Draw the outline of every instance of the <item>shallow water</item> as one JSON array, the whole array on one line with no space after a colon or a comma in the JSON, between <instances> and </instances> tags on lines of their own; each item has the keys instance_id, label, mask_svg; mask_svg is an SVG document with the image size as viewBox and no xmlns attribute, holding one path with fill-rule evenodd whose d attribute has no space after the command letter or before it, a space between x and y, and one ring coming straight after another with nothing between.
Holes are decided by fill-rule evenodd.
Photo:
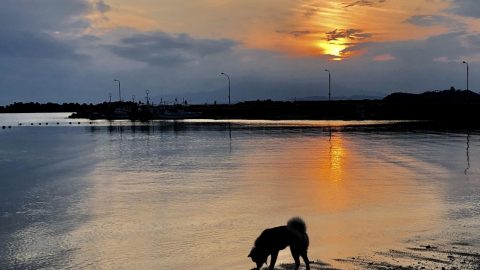
<instances>
[{"instance_id":1,"label":"shallow water","mask_svg":"<svg viewBox=\"0 0 480 270\"><path fill-rule=\"evenodd\" d=\"M459 132L434 131L398 132L375 128L376 122L274 121L164 121L142 124L125 121L117 122L74 120L64 119L65 114L24 114L20 115L0 115L0 125L13 125L0 131L0 268L38 269L43 268L135 269L251 269L253 265L246 256L259 233L266 228L284 224L292 216L300 215L306 220L311 243L308 256L342 267L333 259L366 254L419 242L440 243L462 242L474 247L480 247L480 166L480 135L477 131ZM282 251L279 262L292 262L288 251ZM351 125L369 124L367 128L344 128Z\"/></svg>"}]
</instances>

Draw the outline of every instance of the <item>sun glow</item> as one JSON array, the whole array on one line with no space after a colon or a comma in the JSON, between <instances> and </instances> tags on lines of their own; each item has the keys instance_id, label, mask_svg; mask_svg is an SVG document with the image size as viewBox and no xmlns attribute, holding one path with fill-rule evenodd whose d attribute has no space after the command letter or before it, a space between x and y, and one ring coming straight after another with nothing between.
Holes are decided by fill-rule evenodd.
<instances>
[{"instance_id":1,"label":"sun glow","mask_svg":"<svg viewBox=\"0 0 480 270\"><path fill-rule=\"evenodd\" d=\"M322 54L332 56L332 60L336 60L339 61L343 59L345 55L343 51L349 47L346 45L344 40L337 40L333 41L321 40L316 43L316 46L322 49Z\"/></svg>"},{"instance_id":2,"label":"sun glow","mask_svg":"<svg viewBox=\"0 0 480 270\"><path fill-rule=\"evenodd\" d=\"M390 0L386 1L338 1L316 0L303 0L299 5L293 18L289 20L285 30L281 32L293 35L295 39L303 41L304 49L299 51L308 54L322 55L327 57L331 60L345 60L364 53L371 48L369 43L395 41L409 39L423 39L427 36L442 32L442 26L434 27L423 27L410 23L406 23L408 19L414 15L435 13L448 7L448 2L440 5L433 5L419 1Z\"/></svg>"},{"instance_id":3,"label":"sun glow","mask_svg":"<svg viewBox=\"0 0 480 270\"><path fill-rule=\"evenodd\" d=\"M330 146L329 153L329 159L330 167L329 165L330 178L335 182L343 180L344 161L346 153L345 154L345 149L343 145L343 141L341 136L333 136L330 133L329 142Z\"/></svg>"}]
</instances>

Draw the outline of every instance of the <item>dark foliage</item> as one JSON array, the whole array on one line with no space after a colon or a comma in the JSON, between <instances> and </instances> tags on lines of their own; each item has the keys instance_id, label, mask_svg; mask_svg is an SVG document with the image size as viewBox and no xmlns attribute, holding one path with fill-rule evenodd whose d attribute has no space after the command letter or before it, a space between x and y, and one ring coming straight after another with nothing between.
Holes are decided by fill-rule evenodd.
<instances>
[{"instance_id":1,"label":"dark foliage","mask_svg":"<svg viewBox=\"0 0 480 270\"><path fill-rule=\"evenodd\" d=\"M0 108L0 112L7 113L32 112L75 112L72 117L77 118L104 119L130 119L137 120L166 119L171 116L172 119L187 118L234 119L301 119L324 120L329 119L336 120L430 120L457 123L470 123L475 125L479 122L476 116L480 114L480 95L469 90L457 90L452 87L450 90L425 92L421 94L394 93L381 100L344 100L322 101L301 101L287 102L267 100L247 101L229 105L214 104L210 105L194 105L178 104L174 105L150 106L141 103L125 102L119 102L91 104L66 103L62 104L48 103L44 104L34 103L16 103Z\"/></svg>"}]
</instances>

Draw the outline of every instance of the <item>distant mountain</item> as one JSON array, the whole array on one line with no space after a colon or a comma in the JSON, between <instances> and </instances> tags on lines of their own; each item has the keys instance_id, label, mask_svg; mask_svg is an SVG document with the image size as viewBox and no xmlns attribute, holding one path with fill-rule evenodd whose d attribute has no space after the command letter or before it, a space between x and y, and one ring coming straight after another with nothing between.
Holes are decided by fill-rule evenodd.
<instances>
[{"instance_id":1,"label":"distant mountain","mask_svg":"<svg viewBox=\"0 0 480 270\"><path fill-rule=\"evenodd\" d=\"M385 97L382 101L391 102L411 103L428 102L439 102L443 103L460 102L480 102L480 95L472 91L468 90L458 90L451 88L450 90L436 91L430 91L419 94L405 93L399 92L393 93Z\"/></svg>"},{"instance_id":2,"label":"distant mountain","mask_svg":"<svg viewBox=\"0 0 480 270\"><path fill-rule=\"evenodd\" d=\"M182 94L180 95L168 94L161 97L159 96L151 96L150 100L156 104L160 103L160 101L167 101L168 104L172 104L176 99L178 104L184 100L187 100L189 104L213 104L215 101L219 104L225 104L229 101L224 90L218 90L216 91L207 91L203 92ZM276 96L273 98L266 94L259 94L257 98L254 95L236 96L232 99L232 103L257 100L267 100L269 99L277 101L327 101L329 96L307 96L293 97L293 92L283 96ZM332 96L332 100L381 100L383 96L377 95L354 95L350 96Z\"/></svg>"},{"instance_id":3,"label":"distant mountain","mask_svg":"<svg viewBox=\"0 0 480 270\"><path fill-rule=\"evenodd\" d=\"M379 96L369 95L353 95L351 96L335 96L330 99L335 100L380 100L383 98ZM290 101L323 101L328 100L328 96L307 96L305 97L300 97L291 99Z\"/></svg>"}]
</instances>

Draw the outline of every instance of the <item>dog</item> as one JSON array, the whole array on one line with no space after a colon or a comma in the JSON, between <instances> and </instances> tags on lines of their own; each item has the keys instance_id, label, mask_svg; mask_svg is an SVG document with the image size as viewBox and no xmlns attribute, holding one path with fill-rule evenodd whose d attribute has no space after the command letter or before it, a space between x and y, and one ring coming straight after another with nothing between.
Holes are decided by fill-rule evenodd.
<instances>
[{"instance_id":1,"label":"dog","mask_svg":"<svg viewBox=\"0 0 480 270\"><path fill-rule=\"evenodd\" d=\"M256 269L260 269L263 264L266 263L268 256L271 256L269 270L273 270L279 251L284 249L288 246L290 247L291 253L295 262L295 270L298 270L300 265L300 261L299 257L301 256L306 265L306 269L310 270L309 260L307 255L307 251L309 244L309 239L306 230L306 223L299 217L294 217L289 220L286 226L282 226L266 229L260 235L255 241L254 246L248 255L256 265Z\"/></svg>"}]
</instances>

